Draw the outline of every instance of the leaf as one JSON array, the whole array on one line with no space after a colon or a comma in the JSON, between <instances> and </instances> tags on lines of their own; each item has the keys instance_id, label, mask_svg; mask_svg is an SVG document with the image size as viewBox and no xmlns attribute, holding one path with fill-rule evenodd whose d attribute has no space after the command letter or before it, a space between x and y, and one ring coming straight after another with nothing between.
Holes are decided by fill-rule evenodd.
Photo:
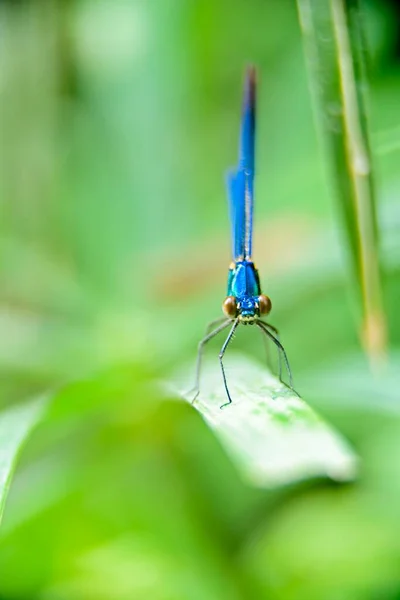
<instances>
[{"instance_id":1,"label":"leaf","mask_svg":"<svg viewBox=\"0 0 400 600\"><path fill-rule=\"evenodd\" d=\"M43 414L45 403L44 397L35 399L28 403L14 406L0 413L0 524L4 512L4 508L12 477L20 451L29 434L38 422Z\"/></svg>"},{"instance_id":2,"label":"leaf","mask_svg":"<svg viewBox=\"0 0 400 600\"><path fill-rule=\"evenodd\" d=\"M247 480L256 486L269 487L320 476L326 476L339 481L351 480L356 476L357 459L347 442L335 431L311 408L265 369L243 357L230 358L226 371L233 403L223 409L219 407L227 401L217 360L205 362L202 372L201 393L193 404L217 437L228 454ZM183 395L187 401L192 402L193 396L188 393Z\"/></svg>"},{"instance_id":3,"label":"leaf","mask_svg":"<svg viewBox=\"0 0 400 600\"><path fill-rule=\"evenodd\" d=\"M376 213L373 174L366 113L365 91L367 86L363 33L363 22L358 0L297 0L306 53L309 77L315 100L315 112L327 153L328 161L338 201L343 215L347 240L353 265L354 280L363 315L363 341L370 358L380 358L384 352L386 345L386 319L383 307L378 245L378 229Z\"/></svg>"}]
</instances>

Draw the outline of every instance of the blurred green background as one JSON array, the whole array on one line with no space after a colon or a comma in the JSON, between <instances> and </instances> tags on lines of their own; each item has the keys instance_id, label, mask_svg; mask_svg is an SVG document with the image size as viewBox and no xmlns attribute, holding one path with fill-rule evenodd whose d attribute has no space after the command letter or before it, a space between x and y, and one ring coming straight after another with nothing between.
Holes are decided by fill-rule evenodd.
<instances>
[{"instance_id":1,"label":"blurred green background","mask_svg":"<svg viewBox=\"0 0 400 600\"><path fill-rule=\"evenodd\" d=\"M378 373L371 373L358 339L357 310L349 282L351 271L339 212L334 204L314 126L295 0L13 0L0 2L0 179L1 201L0 238L0 407L25 401L46 390L56 389L46 418L25 446L11 488L0 536L0 599L59 600L180 600L270 598L282 600L387 600L400 599L400 400L399 396L400 186L400 30L397 4L388 0L364 0L369 52L371 135L376 175L390 347L387 365ZM197 344L208 321L219 316L231 254L224 174L236 159L243 70L249 61L259 68L255 255L265 291L273 299L272 323L279 327L301 395L348 437L362 457L362 475L355 485L337 486L321 481L269 490L253 489L245 485L198 414L183 403L161 399L157 384L181 368L194 369ZM254 331L243 330L232 347L264 361L262 341ZM216 361L220 340L208 350Z\"/></svg>"}]
</instances>

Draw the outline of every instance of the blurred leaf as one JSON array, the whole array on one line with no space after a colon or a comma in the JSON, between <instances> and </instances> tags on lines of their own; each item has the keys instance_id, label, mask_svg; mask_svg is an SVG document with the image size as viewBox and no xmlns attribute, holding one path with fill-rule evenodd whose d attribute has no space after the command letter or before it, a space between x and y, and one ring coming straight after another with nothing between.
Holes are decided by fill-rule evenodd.
<instances>
[{"instance_id":1,"label":"blurred leaf","mask_svg":"<svg viewBox=\"0 0 400 600\"><path fill-rule=\"evenodd\" d=\"M121 600L145 600L149 598L156 600L165 600L175 598L192 598L196 600L239 600L243 597L238 591L234 579L216 550L208 549L208 554L195 539L189 539L190 548L174 548L171 541L165 549L157 536L143 532L127 534L76 558L76 567L77 575L69 580L47 590L46 598L68 599L107 600L114 598ZM205 578L203 568L208 570Z\"/></svg>"},{"instance_id":2,"label":"blurred leaf","mask_svg":"<svg viewBox=\"0 0 400 600\"><path fill-rule=\"evenodd\" d=\"M43 398L37 398L28 403L13 407L0 413L0 522L3 514L5 503L18 456L19 453L27 437L33 428L38 422L42 416L45 402Z\"/></svg>"},{"instance_id":3,"label":"blurred leaf","mask_svg":"<svg viewBox=\"0 0 400 600\"><path fill-rule=\"evenodd\" d=\"M400 355L397 351L391 353L383 372L371 372L366 362L365 357L358 352L346 352L335 361L332 360L316 369L310 369L309 373L303 377L303 382L312 397L319 399L319 406L332 406L338 411L350 407L359 407L366 413L371 410L378 411L382 414L391 414L398 417L400 410L398 384L398 376L400 364ZM320 398L324 398L321 404Z\"/></svg>"},{"instance_id":4,"label":"blurred leaf","mask_svg":"<svg viewBox=\"0 0 400 600\"><path fill-rule=\"evenodd\" d=\"M227 402L220 372L216 368L215 361L204 364L201 392L194 405L214 432L245 478L255 485L269 487L319 476L327 476L335 480L349 480L355 477L357 459L347 443L300 398L296 396L265 369L242 357L229 364L228 380L233 402L221 410L220 406ZM185 398L191 403L192 397L188 393Z\"/></svg>"},{"instance_id":5,"label":"blurred leaf","mask_svg":"<svg viewBox=\"0 0 400 600\"><path fill-rule=\"evenodd\" d=\"M366 83L362 20L357 0L298 0L298 4L310 75L310 79L316 98L316 112L329 153L329 162L334 178L337 196L343 214L359 298L363 305L364 332L363 341L370 356L375 358L383 352L386 344L386 321L383 308L378 251L378 232L375 203L375 199L364 94Z\"/></svg>"},{"instance_id":6,"label":"blurred leaf","mask_svg":"<svg viewBox=\"0 0 400 600\"><path fill-rule=\"evenodd\" d=\"M252 577L256 579L259 586L258 597L280 600L293 600L304 599L311 600L347 598L354 600L364 600L375 598L395 599L398 595L393 593L399 586L398 560L400 549L399 538L395 520L388 517L386 510L375 511L368 494L361 495L356 487L343 487L316 491L297 501L295 506L284 506L278 518L257 534L257 539L251 539L244 554L244 560Z\"/></svg>"}]
</instances>

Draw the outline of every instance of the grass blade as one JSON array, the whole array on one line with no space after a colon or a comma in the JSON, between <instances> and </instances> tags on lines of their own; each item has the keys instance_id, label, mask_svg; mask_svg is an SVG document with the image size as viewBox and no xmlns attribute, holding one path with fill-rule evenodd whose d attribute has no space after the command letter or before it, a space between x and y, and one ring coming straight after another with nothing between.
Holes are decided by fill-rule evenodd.
<instances>
[{"instance_id":1,"label":"grass blade","mask_svg":"<svg viewBox=\"0 0 400 600\"><path fill-rule=\"evenodd\" d=\"M30 432L39 421L43 413L45 401L42 397L25 404L14 406L0 413L0 524L4 511L5 503L18 456L21 449Z\"/></svg>"},{"instance_id":2,"label":"grass blade","mask_svg":"<svg viewBox=\"0 0 400 600\"><path fill-rule=\"evenodd\" d=\"M229 362L228 375L233 402L230 406L220 409L226 398L217 361L205 362L202 374L202 391L193 406L197 409L218 438L221 444L246 479L253 484L263 487L270 487L314 477L323 476L342 481L353 479L356 473L356 457L344 439L301 399L296 396L265 369L243 357L232 357ZM192 398L188 393L184 398L191 403Z\"/></svg>"},{"instance_id":3,"label":"grass blade","mask_svg":"<svg viewBox=\"0 0 400 600\"><path fill-rule=\"evenodd\" d=\"M314 93L317 119L326 148L338 199L344 218L345 228L353 264L354 280L363 315L363 332L362 339L367 352L372 359L382 357L386 346L386 320L383 308L378 246L378 230L376 214L375 197L365 100L366 76L362 23L358 0L297 0L306 53L310 81Z\"/></svg>"}]
</instances>

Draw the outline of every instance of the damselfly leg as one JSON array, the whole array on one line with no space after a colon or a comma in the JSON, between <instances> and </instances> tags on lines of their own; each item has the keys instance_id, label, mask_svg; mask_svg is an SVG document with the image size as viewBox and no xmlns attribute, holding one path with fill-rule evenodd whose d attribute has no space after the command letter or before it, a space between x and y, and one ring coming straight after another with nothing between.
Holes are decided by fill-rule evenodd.
<instances>
[{"instance_id":1,"label":"damselfly leg","mask_svg":"<svg viewBox=\"0 0 400 600\"><path fill-rule=\"evenodd\" d=\"M226 350L229 344L233 337L235 331L239 323L239 319L236 319L233 324L228 336L224 343L219 356L220 363L225 389L228 398L228 402L220 406L221 409L228 405L232 403L232 400L229 391L226 378L223 362L223 358Z\"/></svg>"},{"instance_id":2,"label":"damselfly leg","mask_svg":"<svg viewBox=\"0 0 400 600\"><path fill-rule=\"evenodd\" d=\"M281 352L278 346L276 346L277 350L278 360L278 373L279 379L283 384L284 382L282 379L282 359ZM271 370L271 363L269 350L269 346L268 342L269 340L268 336L263 335L263 338L265 346L267 358L267 365ZM262 323L267 327L273 332L278 341L280 341L279 333L277 329L273 326L265 322Z\"/></svg>"},{"instance_id":3,"label":"damselfly leg","mask_svg":"<svg viewBox=\"0 0 400 600\"><path fill-rule=\"evenodd\" d=\"M268 324L262 321L258 321L257 324L260 329L272 340L277 347L279 352L283 357L287 371L289 379L289 388L297 395L299 395L293 386L293 380L289 362L287 356L286 352L283 346L279 340L275 337L268 328ZM269 326L271 329L273 327Z\"/></svg>"},{"instance_id":4,"label":"damselfly leg","mask_svg":"<svg viewBox=\"0 0 400 600\"><path fill-rule=\"evenodd\" d=\"M198 397L200 390L200 382L201 368L204 346L219 333L229 326L232 321L223 317L209 323L206 329L206 334L204 338L199 342L198 349L196 368L196 372L195 385L189 394L193 393L194 395L192 401L192 405ZM208 334L210 328L214 327L217 323L221 323L221 324Z\"/></svg>"}]
</instances>

